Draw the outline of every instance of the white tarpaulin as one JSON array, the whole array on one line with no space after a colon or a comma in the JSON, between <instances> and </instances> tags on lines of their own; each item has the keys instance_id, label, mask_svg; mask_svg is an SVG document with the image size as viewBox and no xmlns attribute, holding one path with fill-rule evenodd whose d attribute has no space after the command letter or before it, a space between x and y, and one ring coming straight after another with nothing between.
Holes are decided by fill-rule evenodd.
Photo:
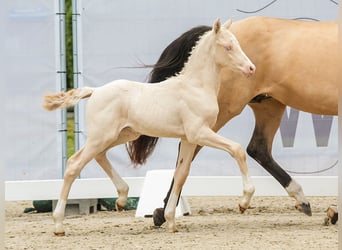
<instances>
[{"instance_id":1,"label":"white tarpaulin","mask_svg":"<svg viewBox=\"0 0 342 250\"><path fill-rule=\"evenodd\" d=\"M168 44L185 31L197 25L210 25L218 17L225 20L232 16L237 20L255 15L259 15L297 19L307 19L315 21L326 20L333 20L337 18L337 3L333 1L306 0L274 1L265 0L255 1L239 0L233 1L204 1L190 0L184 1L166 0L162 1L154 0L139 0L125 1L103 0L96 1L86 0L78 0L78 48L79 82L80 86L99 86L116 79L124 78L132 80L146 81L149 70L136 68L142 63L149 64L155 63L162 51ZM337 117L315 116L288 108L285 114L281 129L277 132L273 147L274 157L286 170L306 173L313 172L317 175L337 175L336 163L338 158L337 151ZM144 176L147 170L165 168L174 168L178 149L178 139L162 139L159 143L154 153L145 166L135 169L130 165L127 155L123 146L112 149L108 155L114 166L122 176ZM191 175L240 175L236 162L226 153L214 149L204 148L196 158L191 169ZM240 143L246 148L254 127L254 117L249 107L243 113L228 123L219 133ZM94 161L82 172L81 177L101 177L105 175ZM80 145L84 143L86 136L84 120L84 100L80 105ZM248 163L251 175L267 175L265 171L253 160L249 158Z\"/></svg>"},{"instance_id":2,"label":"white tarpaulin","mask_svg":"<svg viewBox=\"0 0 342 250\"><path fill-rule=\"evenodd\" d=\"M1 80L3 95L2 103L5 113L2 117L2 121L4 129L2 139L7 143L3 150L5 170L5 180L57 179L62 176L61 136L59 132L61 112L47 112L42 109L42 97L47 91L54 92L60 89L60 79L57 73L59 65L59 45L60 41L57 14L58 1L34 0L13 0L1 2L2 11L1 22L4 28L1 37L2 42L1 65Z\"/></svg>"}]
</instances>

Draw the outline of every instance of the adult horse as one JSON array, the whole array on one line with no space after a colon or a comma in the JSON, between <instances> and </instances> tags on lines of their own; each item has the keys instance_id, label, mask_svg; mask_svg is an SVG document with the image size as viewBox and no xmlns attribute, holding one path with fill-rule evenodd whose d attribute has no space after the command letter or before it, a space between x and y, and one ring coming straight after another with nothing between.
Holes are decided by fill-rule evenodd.
<instances>
[{"instance_id":1,"label":"adult horse","mask_svg":"<svg viewBox=\"0 0 342 250\"><path fill-rule=\"evenodd\" d=\"M68 196L72 183L84 167L90 160L95 159L104 170L113 182L117 189L119 197L116 204L118 208L123 208L126 204L128 192L128 185L116 172L112 167L106 156L108 149L138 138L142 133L152 136L175 137L181 139L181 149L189 153L178 161L174 177L174 185L165 210L165 217L168 223L168 230L176 233L175 216L175 211L179 194L188 175L191 161L189 159L197 145L207 146L223 150L230 154L237 162L242 175L243 187L243 196L239 205L242 211L248 208L252 196L254 192L254 186L248 174L245 154L240 145L215 133L211 128L217 120L218 110L217 96L220 88L220 72L223 67L228 67L248 77L252 76L255 71L255 67L241 49L237 40L229 30L232 21L226 22L222 27L220 21L216 20L211 30L204 34L193 49L189 59L182 70L178 75L153 85L126 80L117 80L97 88L84 87L60 93L45 95L43 106L47 111L75 105L83 98L89 98L86 111L86 120L88 136L85 145L68 160L61 193L53 215L56 235L64 235L63 221L65 208ZM200 105L204 100L207 105Z\"/></svg>"},{"instance_id":2,"label":"adult horse","mask_svg":"<svg viewBox=\"0 0 342 250\"><path fill-rule=\"evenodd\" d=\"M255 118L255 126L253 135L247 148L247 152L284 187L290 196L295 198L296 202L295 208L310 216L311 210L310 204L304 195L302 188L272 157L272 145L275 133L279 127L286 105L303 111L317 114L332 115L337 115L338 109L338 90L337 75L338 69L337 58L338 36L338 26L336 22L313 22L262 17L253 17L235 22L232 26L232 31L236 36L245 52L254 63L258 69L253 77L246 79L226 68L222 70L221 77L222 85L218 96L219 112L217 121L213 129L217 131L232 118L240 113L247 104L252 108ZM165 49L151 73L151 82L158 81L176 74L186 61L190 50L202 33L207 31L209 27L201 26L190 30L178 38ZM155 146L158 138L142 136L135 141L128 144L128 150L137 163L143 163ZM154 210L154 224L161 225L164 221L163 213L164 208ZM202 146L198 146L193 154L192 161ZM183 152L179 152L178 158L184 158ZM170 191L164 201L165 205L169 197Z\"/></svg>"}]
</instances>

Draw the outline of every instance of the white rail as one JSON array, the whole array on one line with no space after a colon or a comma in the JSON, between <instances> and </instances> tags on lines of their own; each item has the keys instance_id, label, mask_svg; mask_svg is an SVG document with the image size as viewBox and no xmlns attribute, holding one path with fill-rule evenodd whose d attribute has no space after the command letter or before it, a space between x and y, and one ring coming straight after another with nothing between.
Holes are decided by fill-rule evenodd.
<instances>
[{"instance_id":1,"label":"white rail","mask_svg":"<svg viewBox=\"0 0 342 250\"><path fill-rule=\"evenodd\" d=\"M242 189L241 177L215 176L190 176L185 183L182 193L183 196L237 196L241 195ZM35 181L9 181L5 182L5 201L30 200L43 200L58 199L62 183L62 180L39 180ZM92 179L76 179L70 191L69 199L75 199L102 198L117 197L116 191L111 181L105 178L96 178ZM338 176L303 177L295 176L296 181L302 185L304 192L306 196L338 196ZM269 176L254 176L252 179L256 188L255 196L287 196L286 192L274 178ZM126 177L125 179L130 187L129 196L139 198L144 181L144 177Z\"/></svg>"}]
</instances>

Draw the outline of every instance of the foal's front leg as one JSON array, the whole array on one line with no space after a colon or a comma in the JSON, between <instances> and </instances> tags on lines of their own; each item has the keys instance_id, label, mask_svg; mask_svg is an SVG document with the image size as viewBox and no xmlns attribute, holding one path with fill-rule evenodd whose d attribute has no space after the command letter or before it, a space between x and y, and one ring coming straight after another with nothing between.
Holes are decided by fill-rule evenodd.
<instances>
[{"instance_id":1,"label":"foal's front leg","mask_svg":"<svg viewBox=\"0 0 342 250\"><path fill-rule=\"evenodd\" d=\"M181 190L184 184L189 173L190 166L192 159L193 155L197 145L191 144L187 140L182 140L180 144L180 148L178 160L174 175L174 181L172 189L165 209L164 216L167 223L167 228L169 232L178 232L176 225L175 220L175 212L177 204L178 199L180 195Z\"/></svg>"},{"instance_id":2,"label":"foal's front leg","mask_svg":"<svg viewBox=\"0 0 342 250\"><path fill-rule=\"evenodd\" d=\"M208 127L204 127L198 131L197 130L196 136L192 139L198 144L203 146L207 146L223 150L227 152L236 160L241 172L243 185L243 194L239 206L242 214L249 206L252 197L254 193L255 189L254 185L248 173L248 170L246 162L246 156L245 151L241 148L240 144L225 138L217 134L212 130Z\"/></svg>"}]
</instances>

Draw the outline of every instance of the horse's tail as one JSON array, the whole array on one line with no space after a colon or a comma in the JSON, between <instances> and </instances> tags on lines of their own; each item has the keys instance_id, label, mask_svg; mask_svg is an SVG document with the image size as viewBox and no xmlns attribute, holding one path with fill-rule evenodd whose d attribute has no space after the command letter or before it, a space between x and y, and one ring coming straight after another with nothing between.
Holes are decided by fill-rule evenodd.
<instances>
[{"instance_id":1,"label":"horse's tail","mask_svg":"<svg viewBox=\"0 0 342 250\"><path fill-rule=\"evenodd\" d=\"M199 39L203 34L212 28L208 26L198 26L184 33L165 48L156 64L154 65L149 78L149 82L153 83L162 81L170 77L175 75L181 71L187 61L192 49L196 44ZM159 138L157 137L153 137L142 135L139 138L126 144L126 148L132 163L136 165L145 163L147 158L152 154L157 143Z\"/></svg>"},{"instance_id":2,"label":"horse's tail","mask_svg":"<svg viewBox=\"0 0 342 250\"><path fill-rule=\"evenodd\" d=\"M65 108L68 107L73 106L78 103L81 99L90 97L95 89L96 88L84 87L83 88L79 88L70 90L66 92L61 92L54 94L46 94L43 99L43 108L50 111L52 110Z\"/></svg>"},{"instance_id":3,"label":"horse's tail","mask_svg":"<svg viewBox=\"0 0 342 250\"><path fill-rule=\"evenodd\" d=\"M126 149L133 165L140 165L145 163L147 159L152 153L157 143L159 138L157 137L152 137L144 135L141 135L139 138L133 141L126 143Z\"/></svg>"}]
</instances>

